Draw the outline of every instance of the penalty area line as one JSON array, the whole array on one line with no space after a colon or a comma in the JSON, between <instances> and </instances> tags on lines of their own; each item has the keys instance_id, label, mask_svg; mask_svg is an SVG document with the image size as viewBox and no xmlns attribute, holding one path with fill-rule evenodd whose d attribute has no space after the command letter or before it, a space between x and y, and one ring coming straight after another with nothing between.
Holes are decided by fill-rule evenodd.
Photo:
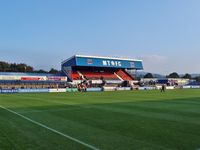
<instances>
[{"instance_id":1,"label":"penalty area line","mask_svg":"<svg viewBox=\"0 0 200 150\"><path fill-rule=\"evenodd\" d=\"M58 131L43 124L33 120L25 116L10 109L0 105L0 109L1 108L8 111L9 112L14 114L32 123L44 128L53 132L66 138L71 140L72 141L73 141L85 146L86 147L87 147L93 150L99 150L101 149L97 148L96 147L86 143L82 141L68 135Z\"/></svg>"}]
</instances>

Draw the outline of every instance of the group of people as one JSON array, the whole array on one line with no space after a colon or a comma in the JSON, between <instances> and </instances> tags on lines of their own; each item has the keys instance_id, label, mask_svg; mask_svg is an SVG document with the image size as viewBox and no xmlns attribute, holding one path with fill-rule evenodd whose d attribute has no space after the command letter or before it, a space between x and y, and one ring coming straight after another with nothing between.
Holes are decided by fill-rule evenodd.
<instances>
[{"instance_id":1,"label":"group of people","mask_svg":"<svg viewBox=\"0 0 200 150\"><path fill-rule=\"evenodd\" d=\"M84 84L78 84L77 88L79 92L80 91L81 92L85 92L87 90L87 86Z\"/></svg>"}]
</instances>

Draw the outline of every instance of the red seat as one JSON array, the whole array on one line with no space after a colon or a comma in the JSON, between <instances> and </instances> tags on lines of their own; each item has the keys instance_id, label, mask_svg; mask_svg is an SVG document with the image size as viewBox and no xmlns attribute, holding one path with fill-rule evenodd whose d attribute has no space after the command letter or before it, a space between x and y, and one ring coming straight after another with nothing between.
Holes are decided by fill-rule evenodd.
<instances>
[{"instance_id":1,"label":"red seat","mask_svg":"<svg viewBox=\"0 0 200 150\"><path fill-rule=\"evenodd\" d=\"M118 77L113 73L115 72L98 72L84 71L80 71L83 76L84 76L88 79L101 79L103 76L104 79L111 80L119 80Z\"/></svg>"},{"instance_id":2,"label":"red seat","mask_svg":"<svg viewBox=\"0 0 200 150\"><path fill-rule=\"evenodd\" d=\"M134 79L126 72L120 69L121 70L116 71L116 74L124 80L129 81Z\"/></svg>"},{"instance_id":3,"label":"red seat","mask_svg":"<svg viewBox=\"0 0 200 150\"><path fill-rule=\"evenodd\" d=\"M77 71L73 71L71 75L72 79L75 80L79 80L80 78L80 76Z\"/></svg>"}]
</instances>

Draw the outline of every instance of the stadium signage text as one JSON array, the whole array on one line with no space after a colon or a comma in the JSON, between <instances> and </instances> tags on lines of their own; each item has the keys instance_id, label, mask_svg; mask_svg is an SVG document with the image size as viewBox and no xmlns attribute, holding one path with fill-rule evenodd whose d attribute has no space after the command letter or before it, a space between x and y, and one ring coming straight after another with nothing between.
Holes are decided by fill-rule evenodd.
<instances>
[{"instance_id":1,"label":"stadium signage text","mask_svg":"<svg viewBox=\"0 0 200 150\"><path fill-rule=\"evenodd\" d=\"M121 67L122 66L121 61L112 61L108 60L104 60L102 62L104 67L105 66L112 66Z\"/></svg>"}]
</instances>

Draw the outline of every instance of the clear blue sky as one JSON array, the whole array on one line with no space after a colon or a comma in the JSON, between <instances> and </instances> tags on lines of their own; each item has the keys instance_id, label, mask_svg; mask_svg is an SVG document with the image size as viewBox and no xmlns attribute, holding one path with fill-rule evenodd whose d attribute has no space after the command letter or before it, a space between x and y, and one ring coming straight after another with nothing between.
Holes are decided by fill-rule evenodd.
<instances>
[{"instance_id":1,"label":"clear blue sky","mask_svg":"<svg viewBox=\"0 0 200 150\"><path fill-rule=\"evenodd\" d=\"M11 62L23 62L32 65L36 68L48 69L52 67L60 69L60 61L76 54L96 55L109 56L119 56L135 58L140 58L144 60L145 71L164 73L168 73L175 71L182 73L200 73L200 0L0 0L0 60Z\"/></svg>"}]
</instances>

